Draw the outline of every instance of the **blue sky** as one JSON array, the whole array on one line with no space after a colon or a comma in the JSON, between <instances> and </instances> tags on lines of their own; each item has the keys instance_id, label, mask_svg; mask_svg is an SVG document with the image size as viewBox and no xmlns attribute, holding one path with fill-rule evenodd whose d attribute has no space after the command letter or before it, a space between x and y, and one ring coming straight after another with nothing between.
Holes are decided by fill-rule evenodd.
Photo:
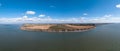
<instances>
[{"instance_id":1,"label":"blue sky","mask_svg":"<svg viewBox=\"0 0 120 51\"><path fill-rule=\"evenodd\" d=\"M91 19L96 20L101 18L102 19L108 19L108 17L113 19L114 18L115 19L117 18L117 20L120 16L120 0L0 0L0 19L1 17L0 21L8 18L11 19L9 18L13 19L14 18L15 20L15 17L18 21L21 18L29 20L33 20L31 19L35 18L33 19L38 18L41 20L42 18L44 21L45 18L46 20L49 19L57 20L62 19L61 21L65 21L67 18L70 22L71 21L78 19L83 19L88 20L88 18ZM43 18L40 17L45 17L44 20ZM29 19L26 18L31 18ZM113 21L115 20L113 20L111 20Z\"/></svg>"}]
</instances>

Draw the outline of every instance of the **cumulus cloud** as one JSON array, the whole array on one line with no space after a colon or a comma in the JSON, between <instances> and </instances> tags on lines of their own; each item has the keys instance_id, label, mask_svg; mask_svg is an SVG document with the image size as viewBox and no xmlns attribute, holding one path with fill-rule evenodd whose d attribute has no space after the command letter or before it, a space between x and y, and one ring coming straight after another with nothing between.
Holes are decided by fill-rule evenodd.
<instances>
[{"instance_id":1,"label":"cumulus cloud","mask_svg":"<svg viewBox=\"0 0 120 51\"><path fill-rule=\"evenodd\" d=\"M49 17L43 17L45 18L39 17L34 17L22 16L24 17L12 18L0 18L0 23L120 23L120 17L103 17L105 16L101 17L95 17L91 18L85 17L74 18L62 19L56 19Z\"/></svg>"},{"instance_id":2,"label":"cumulus cloud","mask_svg":"<svg viewBox=\"0 0 120 51\"><path fill-rule=\"evenodd\" d=\"M72 18L62 19L58 18L60 19L51 18L51 17L44 14L41 14L37 17L28 17L27 15L21 16L23 17L13 18L0 18L0 23L4 23L2 24L7 23L120 23L120 17L114 17L110 14L107 14L101 17L84 17ZM29 14L33 15L36 13L33 11L27 11L26 14ZM89 15L86 13L82 14L85 15Z\"/></svg>"},{"instance_id":3,"label":"cumulus cloud","mask_svg":"<svg viewBox=\"0 0 120 51\"><path fill-rule=\"evenodd\" d=\"M26 11L26 14L33 15L37 12L34 11Z\"/></svg>"},{"instance_id":4,"label":"cumulus cloud","mask_svg":"<svg viewBox=\"0 0 120 51\"><path fill-rule=\"evenodd\" d=\"M27 19L29 17L25 15L25 16L22 17L25 19Z\"/></svg>"},{"instance_id":5,"label":"cumulus cloud","mask_svg":"<svg viewBox=\"0 0 120 51\"><path fill-rule=\"evenodd\" d=\"M104 15L104 17L111 17L113 15L109 14L108 15Z\"/></svg>"},{"instance_id":6,"label":"cumulus cloud","mask_svg":"<svg viewBox=\"0 0 120 51\"><path fill-rule=\"evenodd\" d=\"M47 15L41 14L37 17L45 17Z\"/></svg>"},{"instance_id":7,"label":"cumulus cloud","mask_svg":"<svg viewBox=\"0 0 120 51\"><path fill-rule=\"evenodd\" d=\"M120 8L120 4L118 4L117 3L116 8Z\"/></svg>"},{"instance_id":8,"label":"cumulus cloud","mask_svg":"<svg viewBox=\"0 0 120 51\"><path fill-rule=\"evenodd\" d=\"M87 13L83 13L83 15L89 15Z\"/></svg>"}]
</instances>

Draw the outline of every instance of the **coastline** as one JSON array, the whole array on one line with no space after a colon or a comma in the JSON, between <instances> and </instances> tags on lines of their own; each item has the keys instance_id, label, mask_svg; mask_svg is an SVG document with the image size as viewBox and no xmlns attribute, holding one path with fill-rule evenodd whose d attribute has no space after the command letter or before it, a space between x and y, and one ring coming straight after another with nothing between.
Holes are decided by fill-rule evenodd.
<instances>
[{"instance_id":1,"label":"coastline","mask_svg":"<svg viewBox=\"0 0 120 51\"><path fill-rule=\"evenodd\" d=\"M93 24L24 24L19 28L22 30L29 31L33 31L46 32L82 32L90 30L95 28L96 26Z\"/></svg>"}]
</instances>

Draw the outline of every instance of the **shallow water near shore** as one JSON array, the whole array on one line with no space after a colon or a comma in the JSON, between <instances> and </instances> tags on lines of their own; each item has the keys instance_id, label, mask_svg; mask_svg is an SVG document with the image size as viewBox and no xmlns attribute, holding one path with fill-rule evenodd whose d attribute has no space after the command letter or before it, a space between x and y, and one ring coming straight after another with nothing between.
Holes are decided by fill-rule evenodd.
<instances>
[{"instance_id":1,"label":"shallow water near shore","mask_svg":"<svg viewBox=\"0 0 120 51\"><path fill-rule=\"evenodd\" d=\"M28 31L24 31L19 29L20 27L20 25L14 24L0 24L0 51L120 51L120 24L110 24L98 26L98 27L89 31L83 32L57 32L59 33L55 32L38 32Z\"/></svg>"}]
</instances>

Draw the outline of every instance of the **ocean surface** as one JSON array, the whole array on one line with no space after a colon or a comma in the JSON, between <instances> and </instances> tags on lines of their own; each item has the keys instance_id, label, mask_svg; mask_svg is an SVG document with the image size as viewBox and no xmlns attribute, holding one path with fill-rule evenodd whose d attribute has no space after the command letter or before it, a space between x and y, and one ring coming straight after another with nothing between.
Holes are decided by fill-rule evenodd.
<instances>
[{"instance_id":1,"label":"ocean surface","mask_svg":"<svg viewBox=\"0 0 120 51\"><path fill-rule=\"evenodd\" d=\"M64 32L62 33L58 32L60 33L50 32L52 33L44 32L36 32L24 31L19 29L21 25L15 24L0 24L0 51L120 51L120 24L109 24L97 26L96 28L89 31L83 32Z\"/></svg>"}]
</instances>

